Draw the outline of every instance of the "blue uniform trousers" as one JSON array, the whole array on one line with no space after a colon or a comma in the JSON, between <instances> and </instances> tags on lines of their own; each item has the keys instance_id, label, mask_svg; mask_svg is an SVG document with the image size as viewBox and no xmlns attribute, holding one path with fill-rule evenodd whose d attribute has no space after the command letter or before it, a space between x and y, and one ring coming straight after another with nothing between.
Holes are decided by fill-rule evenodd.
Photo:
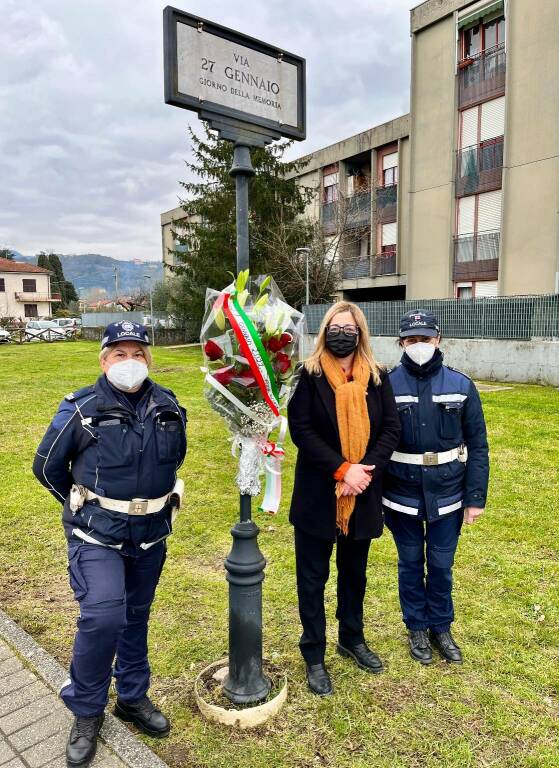
<instances>
[{"instance_id":1,"label":"blue uniform trousers","mask_svg":"<svg viewBox=\"0 0 559 768\"><path fill-rule=\"evenodd\" d=\"M436 632L448 631L454 618L454 610L452 598L452 568L463 521L463 509L431 523L406 514L386 509L385 514L386 524L393 534L398 553L398 582L400 603L404 622L409 630L423 630L429 628Z\"/></svg>"},{"instance_id":2,"label":"blue uniform trousers","mask_svg":"<svg viewBox=\"0 0 559 768\"><path fill-rule=\"evenodd\" d=\"M80 607L70 672L70 679L61 691L61 698L74 715L87 717L101 714L107 703L115 656L116 660L114 671L118 696L121 700L132 702L141 699L149 689L150 671L147 654L147 637L149 613L166 555L166 542L161 542L144 551L138 548L135 555L123 554L118 550L96 545L70 542L69 547L69 569L70 583Z\"/></svg>"}]
</instances>

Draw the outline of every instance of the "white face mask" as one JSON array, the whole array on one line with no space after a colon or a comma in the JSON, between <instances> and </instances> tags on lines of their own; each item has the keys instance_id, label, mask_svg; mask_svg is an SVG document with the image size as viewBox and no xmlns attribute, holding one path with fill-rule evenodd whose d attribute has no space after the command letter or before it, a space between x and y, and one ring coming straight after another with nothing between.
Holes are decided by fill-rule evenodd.
<instances>
[{"instance_id":1,"label":"white face mask","mask_svg":"<svg viewBox=\"0 0 559 768\"><path fill-rule=\"evenodd\" d=\"M128 359L126 360L112 364L107 370L106 375L111 384L121 391L129 391L137 389L144 382L148 375L148 368L146 364L134 359Z\"/></svg>"},{"instance_id":2,"label":"white face mask","mask_svg":"<svg viewBox=\"0 0 559 768\"><path fill-rule=\"evenodd\" d=\"M431 360L437 347L433 344L424 342L416 342L418 343L411 344L405 347L405 352L417 365L422 366Z\"/></svg>"}]
</instances>

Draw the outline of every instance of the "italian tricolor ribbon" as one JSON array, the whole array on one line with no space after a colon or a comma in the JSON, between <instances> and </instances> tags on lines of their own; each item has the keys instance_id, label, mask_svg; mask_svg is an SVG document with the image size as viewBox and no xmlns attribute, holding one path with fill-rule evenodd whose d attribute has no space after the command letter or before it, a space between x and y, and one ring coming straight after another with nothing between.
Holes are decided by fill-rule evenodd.
<instances>
[{"instance_id":1,"label":"italian tricolor ribbon","mask_svg":"<svg viewBox=\"0 0 559 768\"><path fill-rule=\"evenodd\" d=\"M279 394L270 360L257 331L252 322L238 302L236 294L222 293L215 305L216 310L221 309L229 321L237 339L243 355L246 359L265 400L274 415L278 417L280 412L279 407Z\"/></svg>"}]
</instances>

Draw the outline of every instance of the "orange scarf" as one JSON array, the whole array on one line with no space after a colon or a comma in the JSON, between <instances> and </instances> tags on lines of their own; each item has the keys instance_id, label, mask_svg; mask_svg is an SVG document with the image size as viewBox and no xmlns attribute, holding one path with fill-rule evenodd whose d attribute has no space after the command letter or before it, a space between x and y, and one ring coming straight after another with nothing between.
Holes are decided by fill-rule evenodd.
<instances>
[{"instance_id":1,"label":"orange scarf","mask_svg":"<svg viewBox=\"0 0 559 768\"><path fill-rule=\"evenodd\" d=\"M335 396L337 422L340 436L342 454L345 460L353 464L361 462L365 453L369 441L371 425L367 406L366 395L370 377L370 369L366 361L357 352L354 359L352 374L353 380L348 382L344 371L337 359L326 350L320 357L321 368L334 392ZM337 508L336 519L337 526L344 535L348 534L349 521L355 506L356 496L342 496L343 482L337 482L336 487Z\"/></svg>"}]
</instances>

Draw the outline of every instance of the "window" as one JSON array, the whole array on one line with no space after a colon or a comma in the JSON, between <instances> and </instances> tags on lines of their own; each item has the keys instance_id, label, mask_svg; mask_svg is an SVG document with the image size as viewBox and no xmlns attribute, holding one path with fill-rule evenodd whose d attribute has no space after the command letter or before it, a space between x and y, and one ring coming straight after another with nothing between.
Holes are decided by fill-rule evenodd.
<instances>
[{"instance_id":1,"label":"window","mask_svg":"<svg viewBox=\"0 0 559 768\"><path fill-rule=\"evenodd\" d=\"M32 293L36 292L36 280L34 279L23 279L23 292L28 292Z\"/></svg>"},{"instance_id":2,"label":"window","mask_svg":"<svg viewBox=\"0 0 559 768\"><path fill-rule=\"evenodd\" d=\"M5 292L5 280L4 278L0 278L0 292Z\"/></svg>"},{"instance_id":3,"label":"window","mask_svg":"<svg viewBox=\"0 0 559 768\"><path fill-rule=\"evenodd\" d=\"M382 186L386 187L394 185L398 183L398 151L394 152L390 152L382 156Z\"/></svg>"},{"instance_id":4,"label":"window","mask_svg":"<svg viewBox=\"0 0 559 768\"><path fill-rule=\"evenodd\" d=\"M339 176L335 166L329 166L323 170L322 185L324 189L323 194L323 203L334 203L338 198Z\"/></svg>"},{"instance_id":5,"label":"window","mask_svg":"<svg viewBox=\"0 0 559 768\"><path fill-rule=\"evenodd\" d=\"M24 311L25 317L38 317L38 309L36 304L24 304Z\"/></svg>"},{"instance_id":6,"label":"window","mask_svg":"<svg viewBox=\"0 0 559 768\"><path fill-rule=\"evenodd\" d=\"M463 30L461 38L461 59L465 60L476 57L480 53L488 51L505 43L505 21L503 16L485 22L479 21L472 26Z\"/></svg>"},{"instance_id":7,"label":"window","mask_svg":"<svg viewBox=\"0 0 559 768\"><path fill-rule=\"evenodd\" d=\"M472 283L457 283L456 286L456 299L469 299L473 298L473 287Z\"/></svg>"}]
</instances>

